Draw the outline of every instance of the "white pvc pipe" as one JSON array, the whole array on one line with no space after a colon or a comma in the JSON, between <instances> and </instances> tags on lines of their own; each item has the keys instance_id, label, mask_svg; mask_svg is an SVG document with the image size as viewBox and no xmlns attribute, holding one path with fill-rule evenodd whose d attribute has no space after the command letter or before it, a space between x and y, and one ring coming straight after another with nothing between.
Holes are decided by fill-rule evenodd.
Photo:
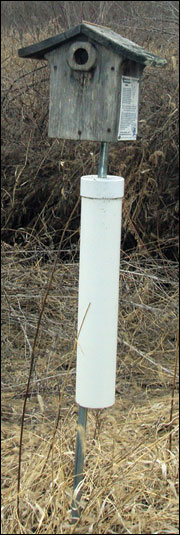
<instances>
[{"instance_id":1,"label":"white pvc pipe","mask_svg":"<svg viewBox=\"0 0 180 535\"><path fill-rule=\"evenodd\" d=\"M92 408L104 408L114 404L115 397L116 362L119 285L120 253L122 199L124 192L124 181L123 177L109 176L104 179L94 175L81 177L81 223L80 256L79 291L78 318L77 361L76 380L76 402L83 407Z\"/></svg>"}]
</instances>

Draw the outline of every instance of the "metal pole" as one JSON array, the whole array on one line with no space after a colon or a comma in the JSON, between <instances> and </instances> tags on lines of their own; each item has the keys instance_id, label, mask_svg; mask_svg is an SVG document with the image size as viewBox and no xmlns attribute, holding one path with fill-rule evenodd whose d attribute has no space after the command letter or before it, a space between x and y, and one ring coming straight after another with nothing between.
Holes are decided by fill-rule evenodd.
<instances>
[{"instance_id":1,"label":"metal pole","mask_svg":"<svg viewBox=\"0 0 180 535\"><path fill-rule=\"evenodd\" d=\"M99 166L98 169L98 177L102 178L106 178L107 176L107 171L108 153L108 143L106 142L102 142L100 146Z\"/></svg>"},{"instance_id":2,"label":"metal pole","mask_svg":"<svg viewBox=\"0 0 180 535\"><path fill-rule=\"evenodd\" d=\"M78 426L76 444L76 453L75 462L74 479L73 492L75 493L77 487L83 479L83 470L85 450L85 435L86 431L87 413L88 409L81 406L79 406L78 422ZM72 505L72 523L74 524L78 519L80 515L79 507L79 503L81 496L81 489L79 489L73 498Z\"/></svg>"},{"instance_id":3,"label":"metal pole","mask_svg":"<svg viewBox=\"0 0 180 535\"><path fill-rule=\"evenodd\" d=\"M79 518L80 514L79 504L81 496L81 489L76 489L83 479L83 471L85 451L85 439L86 431L87 415L88 409L79 405L78 421L78 425L76 443L76 453L75 460L74 479L73 489L72 512L72 521L73 525ZM102 142L100 146L100 150L98 172L98 178L107 178L108 148L108 142Z\"/></svg>"}]
</instances>

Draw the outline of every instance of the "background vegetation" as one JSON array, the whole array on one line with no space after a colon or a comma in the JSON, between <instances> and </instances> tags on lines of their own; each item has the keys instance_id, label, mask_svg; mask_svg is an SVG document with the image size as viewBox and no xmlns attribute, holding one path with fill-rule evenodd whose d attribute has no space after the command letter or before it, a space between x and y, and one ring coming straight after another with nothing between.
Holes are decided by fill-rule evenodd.
<instances>
[{"instance_id":1,"label":"background vegetation","mask_svg":"<svg viewBox=\"0 0 180 535\"><path fill-rule=\"evenodd\" d=\"M20 534L71 533L118 534L179 533L178 524L179 489L178 476L178 370L177 362L179 338L178 323L178 36L178 19L179 3L175 1L83 1L63 1L1 1L2 14L2 274L2 534ZM47 63L20 59L17 49L64 31L83 20L105 25L168 60L167 66L162 69L146 68L142 80L138 138L136 143L123 142L110 145L109 173L125 177L125 196L123 202L123 225L120 276L120 296L117 355L116 402L114 406L102 411L88 411L86 450L81 504L83 512L76 526L71 524L71 512L78 406L74 403L76 369L75 342L77 334L79 233L80 210L79 187L81 174L98 173L99 144L48 139L49 69ZM17 518L17 481L19 446L22 412L36 332L54 261L56 266L44 308L34 354L35 358L26 407L22 448L20 494L20 516ZM60 240L63 246L56 256Z\"/></svg>"}]
</instances>

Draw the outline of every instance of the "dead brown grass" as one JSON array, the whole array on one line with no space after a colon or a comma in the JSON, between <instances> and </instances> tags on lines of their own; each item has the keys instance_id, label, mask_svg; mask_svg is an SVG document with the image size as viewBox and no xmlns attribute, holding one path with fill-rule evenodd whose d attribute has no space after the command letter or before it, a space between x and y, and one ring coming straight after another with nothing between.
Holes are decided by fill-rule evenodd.
<instances>
[{"instance_id":1,"label":"dead brown grass","mask_svg":"<svg viewBox=\"0 0 180 535\"><path fill-rule=\"evenodd\" d=\"M162 39L152 41L142 46L168 59L168 66L162 70L146 69L142 82L139 121L139 134L136 144L126 143L111 145L109 156L109 173L124 176L126 189L123 207L122 249L137 249L130 257L123 255L121 260L116 400L114 407L101 411L89 411L88 416L84 478L81 503L82 513L77 525L71 525L71 510L77 424L77 407L74 402L75 384L75 358L72 353L76 332L78 285L78 264L73 263L78 257L79 223L79 207L67 231L42 319L36 348L35 361L25 417L23 440L20 504L20 522L17 517L17 479L20 429L23 403L28 377L33 341L40 310L55 256L55 249L78 197L80 176L97 172L99 147L92 143L79 143L50 140L47 135L49 74L47 64L21 60L16 53L19 48L64 30L51 24L46 28L38 29L38 35L27 33L22 35L23 43L18 33L9 31L2 34L2 240L2 330L2 534L37 533L92 533L96 534L125 533L178 533L178 370L175 379L174 405L172 409L172 389L177 341L178 301L178 265L166 258L177 259L178 201L178 64L177 45ZM60 410L60 420L51 454L46 463L58 410ZM65 380L67 383L61 405L60 400ZM67 381L67 369L72 358L72 363Z\"/></svg>"},{"instance_id":2,"label":"dead brown grass","mask_svg":"<svg viewBox=\"0 0 180 535\"><path fill-rule=\"evenodd\" d=\"M175 361L178 311L178 276L176 263L164 261L155 261L147 257L123 257L121 262L119 326L116 395L116 405L103 411L89 411L88 416L84 479L81 504L82 512L77 525L71 525L71 509L77 423L77 407L74 403L75 383L75 358L72 363L61 406L60 421L56 434L53 449L47 463L45 464L51 442L60 398L76 334L78 283L78 264L58 264L43 316L36 351L36 361L27 406L23 439L21 491L20 496L20 523L16 513L19 439L23 401L27 381L32 344L40 307L52 266L53 253L49 250L49 262L44 263L43 256L37 259L36 252L2 244L2 317L3 321L2 340L2 533L133 533L178 533L178 419L177 377L172 418L170 423L171 395ZM169 451L169 438L171 432L171 451Z\"/></svg>"}]
</instances>

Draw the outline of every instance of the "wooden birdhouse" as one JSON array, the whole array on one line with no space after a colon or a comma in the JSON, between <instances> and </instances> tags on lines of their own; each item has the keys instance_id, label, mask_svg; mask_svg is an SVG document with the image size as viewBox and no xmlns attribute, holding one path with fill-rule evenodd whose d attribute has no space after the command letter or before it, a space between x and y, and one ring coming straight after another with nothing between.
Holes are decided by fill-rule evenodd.
<instances>
[{"instance_id":1,"label":"wooden birdhouse","mask_svg":"<svg viewBox=\"0 0 180 535\"><path fill-rule=\"evenodd\" d=\"M55 138L78 140L89 140L103 142L115 142L119 140L135 140L137 135L139 92L140 79L145 65L162 66L166 64L165 60L145 50L141 47L107 28L87 23L83 23L70 29L63 33L33 45L19 50L19 56L24 58L41 59L47 59L50 65L50 91L49 114L49 136Z\"/></svg>"}]
</instances>

